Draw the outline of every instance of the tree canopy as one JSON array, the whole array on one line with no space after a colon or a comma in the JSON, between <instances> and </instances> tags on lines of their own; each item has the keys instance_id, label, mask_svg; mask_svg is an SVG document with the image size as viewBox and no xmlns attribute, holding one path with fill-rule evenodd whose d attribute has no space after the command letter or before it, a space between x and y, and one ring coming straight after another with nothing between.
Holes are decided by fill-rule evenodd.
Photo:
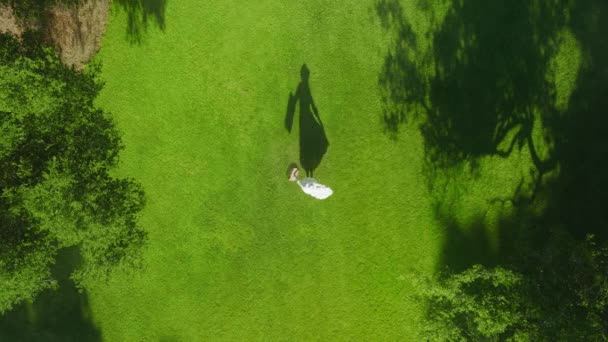
<instances>
[{"instance_id":1,"label":"tree canopy","mask_svg":"<svg viewBox=\"0 0 608 342\"><path fill-rule=\"evenodd\" d=\"M94 106L94 100L102 86L96 77L99 67L93 65L85 72L78 72L64 65L54 51L41 45L33 33L27 33L19 40L8 34L0 35L0 314L20 301L32 298L42 290L57 286L50 271L58 251L63 248L77 246L82 256L82 263L71 275L81 289L91 282L107 278L114 268L137 264L147 234L137 225L137 215L144 205L144 194L140 185L132 179L112 177L110 173L117 165L119 152L123 147L120 136L109 114Z\"/></svg>"},{"instance_id":2,"label":"tree canopy","mask_svg":"<svg viewBox=\"0 0 608 342\"><path fill-rule=\"evenodd\" d=\"M547 341L570 340L603 341L608 340L608 247L599 245L591 235L582 243L565 235L560 235L549 242L545 248L535 251L529 251L511 266L487 268L477 264L459 273L447 272L437 279L417 283L418 292L429 305L426 318L425 338L431 341L465 341L469 340L506 341Z\"/></svg>"}]
</instances>

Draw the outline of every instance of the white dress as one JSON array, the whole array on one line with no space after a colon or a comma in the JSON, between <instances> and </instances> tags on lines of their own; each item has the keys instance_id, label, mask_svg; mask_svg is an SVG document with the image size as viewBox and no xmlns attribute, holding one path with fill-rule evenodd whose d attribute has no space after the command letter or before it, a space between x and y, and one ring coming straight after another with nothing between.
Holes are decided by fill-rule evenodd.
<instances>
[{"instance_id":1,"label":"white dress","mask_svg":"<svg viewBox=\"0 0 608 342\"><path fill-rule=\"evenodd\" d=\"M297 183L302 189L305 193L320 200L325 199L332 195L333 191L328 187L324 185L317 183L315 179L311 178L305 178L301 180L298 180Z\"/></svg>"}]
</instances>

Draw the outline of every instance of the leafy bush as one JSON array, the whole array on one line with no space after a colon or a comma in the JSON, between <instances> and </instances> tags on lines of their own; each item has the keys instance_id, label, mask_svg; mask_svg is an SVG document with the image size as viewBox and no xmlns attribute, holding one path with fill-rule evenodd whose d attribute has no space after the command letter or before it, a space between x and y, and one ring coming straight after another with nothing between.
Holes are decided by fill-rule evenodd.
<instances>
[{"instance_id":1,"label":"leafy bush","mask_svg":"<svg viewBox=\"0 0 608 342\"><path fill-rule=\"evenodd\" d=\"M20 41L9 35L0 35L0 301L0 313L24 299L31 299L39 292L55 285L49 270L59 249L75 246L80 248L83 261L72 277L80 288L94 281L106 279L114 268L136 264L147 234L137 225L137 215L144 205L144 195L140 185L133 180L113 178L109 173L117 165L119 151L123 148L119 134L109 114L94 106L93 101L102 86L95 77L99 67L93 66L85 74L66 67L52 50L43 47L34 35L27 33Z\"/></svg>"}]
</instances>

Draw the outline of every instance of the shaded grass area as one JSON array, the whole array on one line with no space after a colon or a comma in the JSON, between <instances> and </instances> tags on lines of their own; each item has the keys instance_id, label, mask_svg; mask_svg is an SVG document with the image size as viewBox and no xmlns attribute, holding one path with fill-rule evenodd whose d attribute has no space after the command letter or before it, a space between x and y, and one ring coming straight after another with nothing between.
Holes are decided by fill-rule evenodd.
<instances>
[{"instance_id":1,"label":"shaded grass area","mask_svg":"<svg viewBox=\"0 0 608 342\"><path fill-rule=\"evenodd\" d=\"M52 271L53 275L58 283L58 289L46 291L37 296L34 303L23 303L0 317L0 341L85 341L90 342L101 341L101 332L93 322L86 292L79 293L69 275L77 266L81 259L77 248L69 248L61 251L57 257L57 262Z\"/></svg>"},{"instance_id":2,"label":"shaded grass area","mask_svg":"<svg viewBox=\"0 0 608 342\"><path fill-rule=\"evenodd\" d=\"M433 272L439 239L427 190L422 180L422 143L415 129L394 144L383 136L381 122L369 123L370 117L382 109L375 78L382 61L382 35L370 11L372 3L314 1L306 4L265 1L249 4L233 1L210 1L203 8L197 1L168 2L165 33L150 30L144 45L132 45L124 40L124 11L111 19L100 56L106 84L98 103L115 114L126 145L121 171L136 177L146 189L148 204L141 221L149 233L149 248L145 255L147 270L133 277L118 276L107 286L98 286L89 293L95 319L107 340L236 340L386 339L415 340L422 306L408 296L412 288L407 279L412 272ZM309 106L313 99L330 145L322 155L314 148L314 177L336 191L326 202L310 198L284 176L285 167L300 157L300 116L295 116L291 134L285 130L285 99L302 80L300 72L304 63L310 70L308 89L298 97L307 120L314 114Z\"/></svg>"},{"instance_id":3,"label":"shaded grass area","mask_svg":"<svg viewBox=\"0 0 608 342\"><path fill-rule=\"evenodd\" d=\"M383 25L393 35L394 45L387 53L379 80L385 99L384 123L388 132L396 132L409 122L419 125L424 140L427 178L431 191L435 193L436 214L446 232L440 264L458 271L477 263L488 265L514 264L525 269L526 258L542 260L546 249L559 248L552 245L563 230L578 240L591 233L604 242L608 236L608 216L602 205L607 201L608 179L604 171L608 165L608 129L606 116L608 83L608 45L603 37L608 31L605 18L608 13L607 3L600 1L530 1L488 2L471 0L450 5L441 11L427 7L430 24L424 29L397 1L380 1L376 8ZM530 167L502 191L487 187L487 203L480 202L480 211L463 221L457 204L467 199L462 189L499 175L486 171L499 163L517 173L522 164L515 166L508 161L523 155ZM569 271L552 263L554 275L559 277ZM422 37L431 37L431 45L418 44ZM485 217L491 211L494 219Z\"/></svg>"},{"instance_id":4,"label":"shaded grass area","mask_svg":"<svg viewBox=\"0 0 608 342\"><path fill-rule=\"evenodd\" d=\"M377 2L376 12L393 41L385 56L379 79L385 104L382 118L386 131L393 135L405 127L418 127L423 138L427 185L433 197L435 214L445 234L438 269L460 272L476 264L507 267L535 280L526 293L527 299L542 315L537 328L547 340L584 339L605 329L606 308L580 305L580 287L589 293L599 268L589 267L577 246L590 234L603 244L608 237L608 214L603 207L607 200L608 132L606 114L608 102L608 46L606 42L608 5L603 1L481 1L445 2L446 6L428 6L429 2L412 3L386 0ZM590 317L597 314L600 318L593 322ZM420 21L421 12L427 21Z\"/></svg>"},{"instance_id":5,"label":"shaded grass area","mask_svg":"<svg viewBox=\"0 0 608 342\"><path fill-rule=\"evenodd\" d=\"M164 32L166 28L165 16L165 12L167 4L167 0L116 0L117 6L123 10L126 14L127 19L126 32L126 36L128 41L133 44L141 44L148 30L151 21L153 22L158 29Z\"/></svg>"}]
</instances>

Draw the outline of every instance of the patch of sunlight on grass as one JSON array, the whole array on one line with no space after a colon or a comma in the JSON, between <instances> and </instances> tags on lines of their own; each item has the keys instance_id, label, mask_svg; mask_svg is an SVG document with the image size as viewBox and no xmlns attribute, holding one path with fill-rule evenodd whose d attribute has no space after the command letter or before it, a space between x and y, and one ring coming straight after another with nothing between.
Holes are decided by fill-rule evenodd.
<instances>
[{"instance_id":1,"label":"patch of sunlight on grass","mask_svg":"<svg viewBox=\"0 0 608 342\"><path fill-rule=\"evenodd\" d=\"M513 212L513 200L519 195L530 197L533 193L538 171L532 159L527 140L521 147L516 144L508 157L494 155L466 161L455 167L446 170L442 170L435 175L432 186L437 211L443 216L452 217L457 225L461 227L475 227L482 223L486 230L489 248L496 250L499 246L498 226L502 218L509 217ZM545 160L549 158L554 144L551 135L546 132L540 117L540 111L536 109L532 137L534 147L540 159ZM499 150L507 150L513 139L523 127L515 126L499 146ZM560 170L558 166L543 175L543 182L549 181L558 175ZM530 208L535 212L542 212L544 208L544 201L537 201L534 207Z\"/></svg>"},{"instance_id":2,"label":"patch of sunlight on grass","mask_svg":"<svg viewBox=\"0 0 608 342\"><path fill-rule=\"evenodd\" d=\"M535 168L527 148L516 149L506 158L498 156L486 156L473 161L467 161L449 170L442 171L440 175L436 177L433 186L434 198L438 204L438 210L451 216L459 226L469 226L471 222L481 220L490 230L494 230L497 219L502 216L509 215L512 208L508 205L496 205L512 198L520 191L531 191L534 179L531 172Z\"/></svg>"},{"instance_id":3,"label":"patch of sunlight on grass","mask_svg":"<svg viewBox=\"0 0 608 342\"><path fill-rule=\"evenodd\" d=\"M565 111L568 107L570 97L576 86L578 75L582 65L583 55L580 44L570 29L566 28L560 32L558 40L559 44L558 51L551 61L548 78L555 82L556 95L555 102L556 108L561 111Z\"/></svg>"},{"instance_id":4,"label":"patch of sunlight on grass","mask_svg":"<svg viewBox=\"0 0 608 342\"><path fill-rule=\"evenodd\" d=\"M133 46L124 40L124 13L111 17L100 54L106 84L97 102L114 115L127 149L121 155L121 172L140 180L149 199L140 221L150 235L144 257L146 269L130 277L121 274L89 291L94 320L107 341L157 341L169 335L185 341L214 340L417 340L416 335L425 307L409 295L414 289L399 276L410 273L432 274L441 246L441 228L436 223L422 173L423 145L418 129L406 130L397 142L388 139L373 119L380 114L382 101L377 86L386 46L378 24L365 19L376 2L318 1L304 3L265 0L253 3L219 0L205 2L204 8L195 0L168 1L166 32L151 32L143 44ZM315 201L285 179L286 164L299 159L298 133L285 131L284 122L288 94L297 88L302 62L310 66L312 92L331 145L314 176L336 191L328 201Z\"/></svg>"}]
</instances>

